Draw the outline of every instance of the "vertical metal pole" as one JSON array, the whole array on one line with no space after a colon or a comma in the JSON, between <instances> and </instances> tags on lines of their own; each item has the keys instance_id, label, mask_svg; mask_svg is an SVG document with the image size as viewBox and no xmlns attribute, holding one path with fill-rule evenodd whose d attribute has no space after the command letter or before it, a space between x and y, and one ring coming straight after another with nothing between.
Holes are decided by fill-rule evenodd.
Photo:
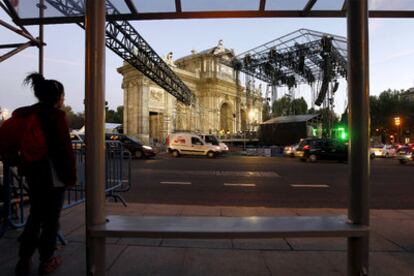
<instances>
[{"instance_id":1,"label":"vertical metal pole","mask_svg":"<svg viewBox=\"0 0 414 276\"><path fill-rule=\"evenodd\" d=\"M350 151L349 159L350 161L350 199L348 212L348 216L351 223L358 225L369 225L369 130L370 126L369 113L369 57L368 44L369 40L368 31L368 0L348 0L347 17L348 43L348 81L349 115ZM369 235L364 237L354 238L348 238L348 275L367 275L369 270Z\"/></svg>"},{"instance_id":2,"label":"vertical metal pole","mask_svg":"<svg viewBox=\"0 0 414 276\"><path fill-rule=\"evenodd\" d=\"M85 72L85 84L86 144L86 223L87 270L88 275L105 275L105 239L99 238L91 237L88 229L92 226L105 223L105 212L104 208L105 198L105 183L104 122L105 92L105 1L86 0L86 7L85 25L86 35Z\"/></svg>"},{"instance_id":3,"label":"vertical metal pole","mask_svg":"<svg viewBox=\"0 0 414 276\"><path fill-rule=\"evenodd\" d=\"M11 168L7 163L3 162L3 179L4 197L2 198L4 203L3 208L1 215L1 218L5 220L4 221L3 227L4 227L0 233L0 234L4 234L4 232L2 232L7 230L7 229L11 213L11 196L10 192L11 192L12 179L11 174L10 172Z\"/></svg>"},{"instance_id":4,"label":"vertical metal pole","mask_svg":"<svg viewBox=\"0 0 414 276\"><path fill-rule=\"evenodd\" d=\"M39 29L39 54L38 67L39 73L43 75L44 71L44 27L43 22L44 14L44 10L46 7L44 4L44 0L40 0L38 5L39 11L39 16L40 20Z\"/></svg>"}]
</instances>

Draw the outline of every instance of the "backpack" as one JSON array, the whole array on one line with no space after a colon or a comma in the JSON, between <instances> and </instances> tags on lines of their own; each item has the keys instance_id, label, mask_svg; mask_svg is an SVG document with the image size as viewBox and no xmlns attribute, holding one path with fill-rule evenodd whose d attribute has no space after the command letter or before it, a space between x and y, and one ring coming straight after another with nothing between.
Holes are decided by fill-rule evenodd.
<instances>
[{"instance_id":1,"label":"backpack","mask_svg":"<svg viewBox=\"0 0 414 276\"><path fill-rule=\"evenodd\" d=\"M31 114L23 117L13 116L5 121L3 123L0 127L0 156L2 160L13 166L22 163L28 163L42 159L47 155L48 149L45 136L43 132L39 117L35 112Z\"/></svg>"}]
</instances>

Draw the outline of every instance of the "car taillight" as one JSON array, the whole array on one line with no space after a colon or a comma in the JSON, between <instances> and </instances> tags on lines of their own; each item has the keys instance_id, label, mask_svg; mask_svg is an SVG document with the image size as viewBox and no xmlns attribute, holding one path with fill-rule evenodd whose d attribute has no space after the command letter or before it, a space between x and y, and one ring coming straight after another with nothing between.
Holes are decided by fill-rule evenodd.
<instances>
[{"instance_id":1,"label":"car taillight","mask_svg":"<svg viewBox=\"0 0 414 276\"><path fill-rule=\"evenodd\" d=\"M305 145L303 148L303 150L309 150L310 148L310 146L309 145Z\"/></svg>"}]
</instances>

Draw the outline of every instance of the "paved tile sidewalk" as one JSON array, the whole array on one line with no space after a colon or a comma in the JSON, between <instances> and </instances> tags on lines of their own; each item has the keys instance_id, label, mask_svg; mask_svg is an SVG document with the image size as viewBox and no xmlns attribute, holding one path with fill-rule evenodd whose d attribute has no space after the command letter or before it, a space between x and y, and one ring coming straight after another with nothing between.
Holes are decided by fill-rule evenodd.
<instances>
[{"instance_id":1,"label":"paved tile sidewalk","mask_svg":"<svg viewBox=\"0 0 414 276\"><path fill-rule=\"evenodd\" d=\"M331 238L304 238L243 240L236 239L228 240L145 239L136 238L124 239L114 238L107 240L107 259L106 263L109 275L256 275L346 275L346 240ZM371 210L370 275L414 275L414 210ZM131 204L127 207L117 204L107 204L108 214L137 215L205 216L297 216L346 214L346 209L297 209L253 207L221 207L145 204ZM59 254L64 257L64 264L54 275L85 275L85 247L84 206L79 206L63 211L61 222L63 232L69 244L60 250ZM17 244L16 237L20 234L20 230L10 230L0 241L0 276L12 275L17 255ZM37 267L36 256L34 266Z\"/></svg>"}]
</instances>

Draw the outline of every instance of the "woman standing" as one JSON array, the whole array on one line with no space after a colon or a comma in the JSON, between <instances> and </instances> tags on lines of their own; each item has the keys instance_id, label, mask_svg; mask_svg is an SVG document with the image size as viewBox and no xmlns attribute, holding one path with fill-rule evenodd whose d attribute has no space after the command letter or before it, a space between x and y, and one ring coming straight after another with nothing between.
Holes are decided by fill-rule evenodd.
<instances>
[{"instance_id":1,"label":"woman standing","mask_svg":"<svg viewBox=\"0 0 414 276\"><path fill-rule=\"evenodd\" d=\"M65 188L75 185L76 177L75 161L64 111L60 110L64 102L64 87L59 81L45 79L41 74L33 73L26 77L25 84L31 85L35 95L39 102L31 106L22 107L14 111L12 115L20 118L35 115L40 123L40 128L43 132L47 148L45 156L37 160L23 161L21 168L21 172L26 178L29 187L30 207L30 213L23 232L20 238L19 260L15 268L16 275L25 275L30 274L33 253L38 249L40 257L39 274L47 274L55 270L62 262L62 257L53 255L56 248L56 239L59 227L59 217L63 205Z\"/></svg>"}]
</instances>

